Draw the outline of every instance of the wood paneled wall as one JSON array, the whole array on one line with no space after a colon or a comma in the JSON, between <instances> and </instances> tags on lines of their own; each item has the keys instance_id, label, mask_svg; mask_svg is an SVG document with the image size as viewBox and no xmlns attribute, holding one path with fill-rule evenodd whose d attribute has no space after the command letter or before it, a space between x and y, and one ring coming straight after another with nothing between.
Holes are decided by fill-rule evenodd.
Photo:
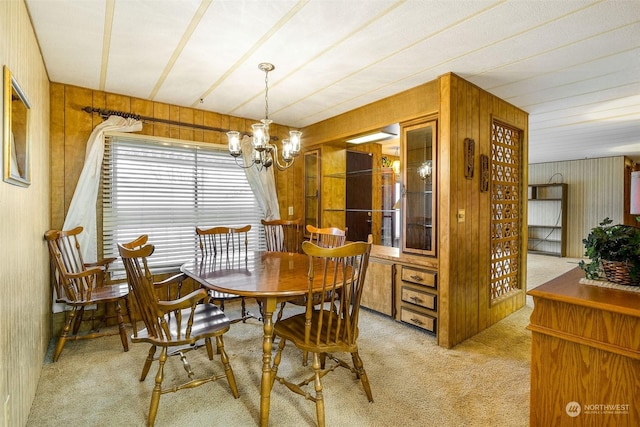
<instances>
[{"instance_id":1,"label":"wood paneled wall","mask_svg":"<svg viewBox=\"0 0 640 427\"><path fill-rule=\"evenodd\" d=\"M312 145L335 141L344 140L349 137L385 127L389 125L409 120L433 113L438 112L439 92L438 84L435 80L409 90L353 110L340 115L309 126L303 129L303 144Z\"/></svg>"},{"instance_id":2,"label":"wood paneled wall","mask_svg":"<svg viewBox=\"0 0 640 427\"><path fill-rule=\"evenodd\" d=\"M604 218L609 217L616 223L623 223L625 219L625 211L628 212L629 206L625 191L625 179L631 170L625 166L631 161L622 156L613 157L532 164L528 166L529 184L568 183L567 242L567 257L578 258L584 257L584 246L581 239L586 238L592 228L598 225Z\"/></svg>"},{"instance_id":3,"label":"wood paneled wall","mask_svg":"<svg viewBox=\"0 0 640 427\"><path fill-rule=\"evenodd\" d=\"M31 185L25 188L0 181L0 263L2 295L0 299L0 426L25 426L37 387L43 362L48 346L50 334L50 319L49 258L43 235L49 224L49 81L26 7L22 0L0 1L0 66L7 65L23 90L31 106L29 127L30 147ZM0 105L3 117L4 108ZM2 92L6 89L0 84Z\"/></svg>"},{"instance_id":4,"label":"wood paneled wall","mask_svg":"<svg viewBox=\"0 0 640 427\"><path fill-rule=\"evenodd\" d=\"M52 170L51 183L51 222L54 229L62 226L84 163L86 143L94 127L102 122L102 118L97 114L90 114L82 110L85 106L126 112L144 116L212 127L249 132L253 120L140 99L128 96L108 93L74 86L51 83L51 144L52 148L51 165ZM154 122L144 123L140 134L216 144L226 144L226 135L220 132ZM284 172L276 172L276 179L281 215L285 219L288 213L288 206L294 206L294 214L298 212L302 213L302 198L295 204L294 198L296 181L302 179L302 162L300 158L291 168ZM289 128L273 124L270 133L282 139L288 137Z\"/></svg>"},{"instance_id":5,"label":"wood paneled wall","mask_svg":"<svg viewBox=\"0 0 640 427\"><path fill-rule=\"evenodd\" d=\"M451 73L439 77L441 95L438 148L438 244L440 301L447 301L450 310L440 314L440 345L452 346L480 332L523 306L525 302L526 254L526 169L528 158L528 114L510 104ZM514 296L492 304L490 298L491 232L490 228L491 206L490 192L480 192L480 169L479 158L482 153L491 158L491 121L496 119L522 130L521 163L521 186L525 191L521 206L521 241L519 265L519 282L523 291ZM466 137L475 140L474 174L471 180L465 177L465 164L464 141ZM464 210L465 221L458 221L459 210Z\"/></svg>"}]
</instances>

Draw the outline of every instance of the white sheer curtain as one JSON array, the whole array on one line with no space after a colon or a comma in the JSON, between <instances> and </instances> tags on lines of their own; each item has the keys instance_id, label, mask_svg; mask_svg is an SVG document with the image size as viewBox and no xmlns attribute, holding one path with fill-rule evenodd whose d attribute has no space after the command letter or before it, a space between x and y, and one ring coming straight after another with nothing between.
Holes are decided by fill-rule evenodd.
<instances>
[{"instance_id":1,"label":"white sheer curtain","mask_svg":"<svg viewBox=\"0 0 640 427\"><path fill-rule=\"evenodd\" d=\"M266 220L271 220L280 219L280 215L274 175L274 166L260 170L255 167L250 167L245 169L248 182L254 193L258 202L262 209ZM251 138L245 135L242 140L241 144L244 162L245 166L253 164L252 155L252 145Z\"/></svg>"},{"instance_id":2,"label":"white sheer curtain","mask_svg":"<svg viewBox=\"0 0 640 427\"><path fill-rule=\"evenodd\" d=\"M64 224L63 229L68 230L81 225L84 229L78 239L81 246L82 254L85 262L95 262L97 258L96 213L96 204L104 152L104 133L108 131L127 132L134 132L142 130L142 121L112 115L106 120L94 128L87 142L84 166L75 190Z\"/></svg>"}]
</instances>

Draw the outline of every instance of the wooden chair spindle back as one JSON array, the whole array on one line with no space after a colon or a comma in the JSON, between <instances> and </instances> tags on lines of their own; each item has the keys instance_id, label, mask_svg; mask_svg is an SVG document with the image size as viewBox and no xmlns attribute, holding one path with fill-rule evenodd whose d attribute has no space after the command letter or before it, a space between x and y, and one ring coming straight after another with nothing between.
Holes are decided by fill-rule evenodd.
<instances>
[{"instance_id":1,"label":"wooden chair spindle back","mask_svg":"<svg viewBox=\"0 0 640 427\"><path fill-rule=\"evenodd\" d=\"M267 251L276 252L286 252L301 253L302 231L302 219L288 220L283 220L279 219L270 221L264 220L261 221L264 228Z\"/></svg>"},{"instance_id":2,"label":"wooden chair spindle back","mask_svg":"<svg viewBox=\"0 0 640 427\"><path fill-rule=\"evenodd\" d=\"M242 254L246 255L248 251L248 234L251 228L251 224L245 226L236 228L220 226L207 229L196 227L196 233L198 237L199 248L202 255L211 255L216 256L219 254L226 254L228 257Z\"/></svg>"},{"instance_id":3,"label":"wooden chair spindle back","mask_svg":"<svg viewBox=\"0 0 640 427\"><path fill-rule=\"evenodd\" d=\"M172 342L178 345L183 340L189 340L196 304L206 296L206 292L202 289L194 292L199 294L200 298L191 302L190 306L176 302L182 300L161 301L156 294L152 274L149 269L147 259L154 251L154 246L149 244L139 248L129 249L119 244L119 250L127 275L127 279L139 305L140 315L150 339L162 343ZM191 308L190 315L184 320L182 311L186 308ZM186 335L180 335L182 329L183 321L187 322ZM169 309L172 305L176 305L174 309ZM169 322L176 322L170 327Z\"/></svg>"},{"instance_id":4,"label":"wooden chair spindle back","mask_svg":"<svg viewBox=\"0 0 640 427\"><path fill-rule=\"evenodd\" d=\"M334 227L318 228L311 225L307 225L306 228L310 235L309 241L314 244L321 247L330 248L345 245L347 229L343 230Z\"/></svg>"},{"instance_id":5,"label":"wooden chair spindle back","mask_svg":"<svg viewBox=\"0 0 640 427\"><path fill-rule=\"evenodd\" d=\"M200 253L205 259L204 263L210 267L213 266L217 270L236 268L238 269L247 268L248 256L248 235L251 228L251 224L236 228L220 226L204 229L196 226L196 233L198 238ZM248 317L257 317L247 311L244 297L236 295L209 290L209 294L214 301L218 301L221 309L224 310L224 301L232 299L241 299L242 303L241 314L241 318L234 319L230 322L235 323L241 320L244 322Z\"/></svg>"},{"instance_id":6,"label":"wooden chair spindle back","mask_svg":"<svg viewBox=\"0 0 640 427\"><path fill-rule=\"evenodd\" d=\"M98 266L90 267L84 265L77 236L84 228L77 227L71 230L64 231L58 230L50 230L45 233L55 277L54 284L57 298L72 301L85 301L90 300L94 289L103 285L106 280L106 268Z\"/></svg>"},{"instance_id":7,"label":"wooden chair spindle back","mask_svg":"<svg viewBox=\"0 0 640 427\"><path fill-rule=\"evenodd\" d=\"M309 283L310 283L305 316L305 334L307 338L307 344L318 346L329 345L352 346L356 344L358 322L360 303L371 247L370 243L356 242L333 248L323 248L309 242L303 242L302 247L303 251L310 256ZM337 309L324 309L319 311L314 309L315 303L312 297L318 293L313 291L312 284L320 280L323 286L321 294L331 296L327 307L337 307ZM322 269L316 269L313 262L318 259L322 259ZM316 331L316 336L311 336L310 331Z\"/></svg>"}]
</instances>

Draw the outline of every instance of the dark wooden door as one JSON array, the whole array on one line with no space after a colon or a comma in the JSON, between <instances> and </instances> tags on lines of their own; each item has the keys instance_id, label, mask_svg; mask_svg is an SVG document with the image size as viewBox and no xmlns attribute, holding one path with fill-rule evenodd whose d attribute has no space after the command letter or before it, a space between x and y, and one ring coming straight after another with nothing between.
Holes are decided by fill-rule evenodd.
<instances>
[{"instance_id":1,"label":"dark wooden door","mask_svg":"<svg viewBox=\"0 0 640 427\"><path fill-rule=\"evenodd\" d=\"M368 236L371 232L372 186L372 154L352 151L347 151L346 197L346 225L348 229L347 239L351 241L366 241Z\"/></svg>"}]
</instances>

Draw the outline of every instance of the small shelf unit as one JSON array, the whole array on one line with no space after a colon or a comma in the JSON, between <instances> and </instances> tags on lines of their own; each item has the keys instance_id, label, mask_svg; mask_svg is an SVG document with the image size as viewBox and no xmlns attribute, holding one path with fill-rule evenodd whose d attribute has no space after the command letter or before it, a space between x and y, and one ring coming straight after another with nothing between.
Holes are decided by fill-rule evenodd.
<instances>
[{"instance_id":1,"label":"small shelf unit","mask_svg":"<svg viewBox=\"0 0 640 427\"><path fill-rule=\"evenodd\" d=\"M568 185L563 183L556 184L532 184L528 186L528 252L562 257L566 256L567 228L567 193Z\"/></svg>"}]
</instances>

